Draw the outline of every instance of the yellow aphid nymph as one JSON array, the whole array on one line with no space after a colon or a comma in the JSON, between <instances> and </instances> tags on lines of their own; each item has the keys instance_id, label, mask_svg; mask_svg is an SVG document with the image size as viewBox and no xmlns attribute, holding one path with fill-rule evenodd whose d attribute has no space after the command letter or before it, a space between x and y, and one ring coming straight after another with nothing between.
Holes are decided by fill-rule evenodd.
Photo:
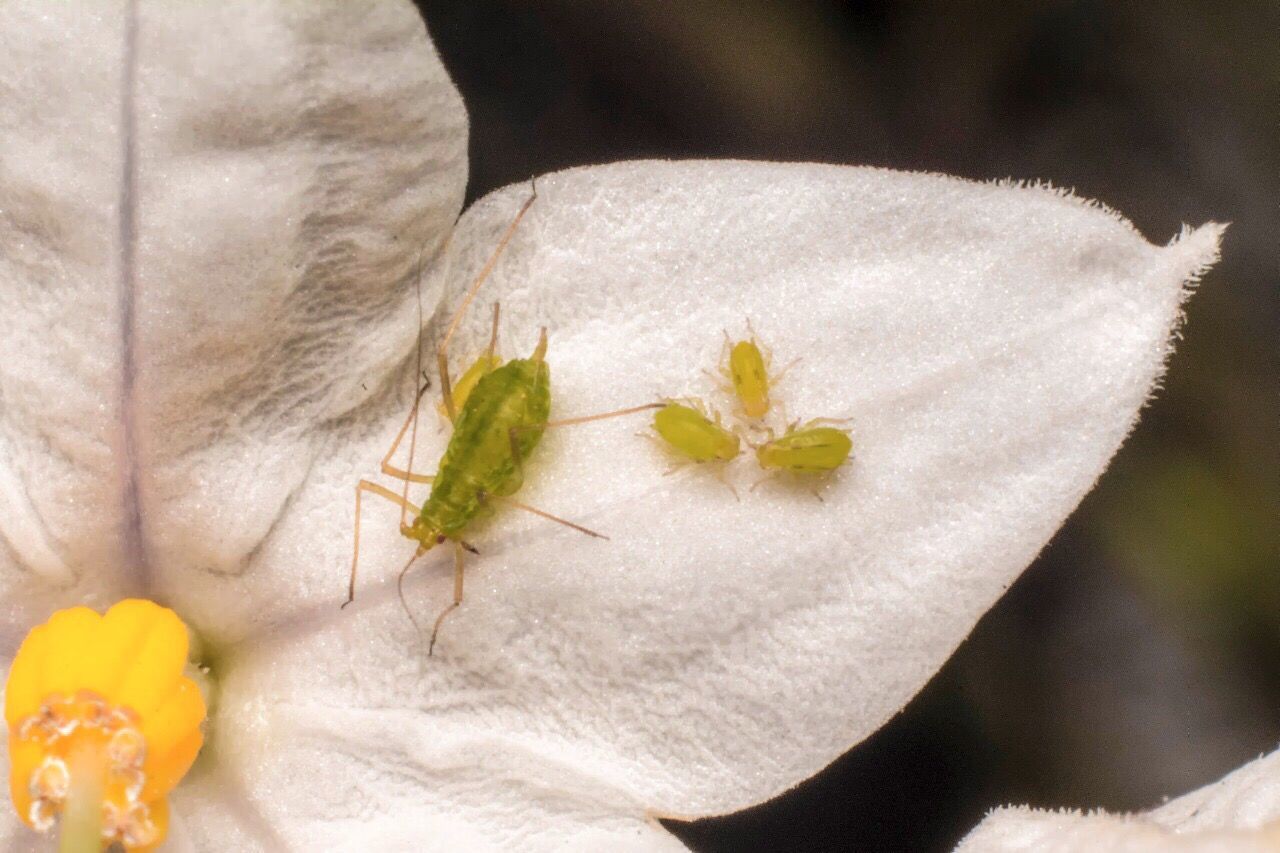
<instances>
[{"instance_id":1,"label":"yellow aphid nymph","mask_svg":"<svg viewBox=\"0 0 1280 853\"><path fill-rule=\"evenodd\" d=\"M58 832L63 850L102 850L115 843L130 851L149 851L164 841L168 820L167 796L189 769L201 748L206 705L198 685L185 674L189 639L183 622L171 611L146 600L127 599L101 614L83 606L62 610L26 635L10 668L4 695L10 765L10 794L20 819L41 833Z\"/></svg>"},{"instance_id":2,"label":"yellow aphid nymph","mask_svg":"<svg viewBox=\"0 0 1280 853\"><path fill-rule=\"evenodd\" d=\"M793 424L781 437L770 439L756 448L757 461L766 470L799 473L820 473L833 471L845 462L851 453L852 442L847 431L835 427L818 425L829 421L818 419L802 425Z\"/></svg>"},{"instance_id":3,"label":"yellow aphid nymph","mask_svg":"<svg viewBox=\"0 0 1280 853\"><path fill-rule=\"evenodd\" d=\"M738 435L722 426L717 412L713 422L695 400L693 406L671 401L655 413L653 427L670 448L680 455L694 462L729 461L740 454L740 440Z\"/></svg>"},{"instance_id":4,"label":"yellow aphid nymph","mask_svg":"<svg viewBox=\"0 0 1280 853\"><path fill-rule=\"evenodd\" d=\"M749 319L747 324L752 336L747 340L735 341L725 332L725 345L721 356L719 368L720 374L730 383L726 391L731 391L738 403L742 413L748 420L758 420L767 415L771 407L770 391L795 362L787 366L776 376L770 376L773 355L767 348L758 343Z\"/></svg>"},{"instance_id":5,"label":"yellow aphid nymph","mask_svg":"<svg viewBox=\"0 0 1280 853\"><path fill-rule=\"evenodd\" d=\"M755 419L763 417L769 410L769 383L765 360L757 344L752 340L733 343L729 357L729 369L735 395L741 404L744 413L748 418Z\"/></svg>"}]
</instances>

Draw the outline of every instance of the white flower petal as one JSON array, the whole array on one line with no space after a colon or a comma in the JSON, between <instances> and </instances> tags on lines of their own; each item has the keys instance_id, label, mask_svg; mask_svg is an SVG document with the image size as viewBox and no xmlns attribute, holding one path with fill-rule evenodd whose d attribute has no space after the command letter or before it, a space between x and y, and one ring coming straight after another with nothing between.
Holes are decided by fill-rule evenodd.
<instances>
[{"instance_id":1,"label":"white flower petal","mask_svg":"<svg viewBox=\"0 0 1280 853\"><path fill-rule=\"evenodd\" d=\"M1167 851L1200 851L1216 853L1267 853L1280 847L1280 752L1274 752L1237 770L1222 779L1146 813L1132 816L1101 813L1053 812L1021 807L1000 808L991 814L962 841L956 853L1078 853L1102 851L1109 853L1163 853Z\"/></svg>"},{"instance_id":2,"label":"white flower petal","mask_svg":"<svg viewBox=\"0 0 1280 853\"><path fill-rule=\"evenodd\" d=\"M271 724L264 726L237 715L223 716L220 725L237 724L239 736L224 746L244 767L258 762L253 753L270 753L269 772L244 778L261 807L264 823L275 827L281 845L294 850L581 850L684 850L683 846L654 820L644 818L642 807L617 790L584 783L580 775L496 743L474 742L463 731L457 739L440 731L429 716L407 709L349 710L299 706L289 703L252 705L252 715L268 714ZM299 798L298 780L314 780ZM272 849L258 838L247 849ZM244 837L235 849L246 849Z\"/></svg>"},{"instance_id":3,"label":"white flower petal","mask_svg":"<svg viewBox=\"0 0 1280 853\"><path fill-rule=\"evenodd\" d=\"M330 424L372 397L415 337L401 319L414 309L416 265L440 249L460 206L466 175L466 115L413 6L405 1L319 2L136 3L56 4L30 0L0 7L0 84L6 93L0 172L0 316L0 534L9 545L0 561L6 623L26 627L46 616L54 599L107 602L127 591L163 596L193 575L238 573L306 472ZM430 313L439 293L422 294Z\"/></svg>"},{"instance_id":4,"label":"white flower petal","mask_svg":"<svg viewBox=\"0 0 1280 853\"><path fill-rule=\"evenodd\" d=\"M915 693L1074 508L1124 437L1161 369L1185 284L1216 256L1217 226L1191 231L1167 248L1151 246L1114 214L1056 192L844 167L727 163L628 163L540 178L537 201L481 295L454 352L455 369L465 366L487 335L488 301L503 300L502 352L525 355L547 324L557 417L587 414L670 395L699 394L728 407L699 370L714 366L725 328L740 334L748 316L781 365L803 356L778 393L792 417L852 416L856 456L816 501L806 488L773 483L745 493L755 475L748 459L736 470L741 502L703 469L663 478L669 460L635 433L645 416L549 432L520 498L609 534L605 543L509 510L476 532L465 605L446 623L436 658L427 660L394 596L394 575L414 549L397 535L395 507L370 500L364 513L361 600L339 615L355 479L371 476L405 409L376 411L381 427L360 426L357 444L334 444L257 553L245 593L283 626L233 653L218 727L228 743L262 729L236 756L240 775L265 812L282 822L307 809L310 791L289 793L314 748L287 733L318 716L368 712L350 754L413 736L412 772L435 786L437 768L484 755L520 756L518 776L545 765L643 810L686 817L729 811L770 797L807 777L881 725ZM529 190L514 186L466 213L451 243L454 301ZM450 598L451 557L436 550L421 561L408 587L413 611L428 623ZM424 409L416 468L430 472L447 439ZM380 764L347 759L348 785L383 791ZM192 607L236 606L212 597Z\"/></svg>"},{"instance_id":5,"label":"white flower petal","mask_svg":"<svg viewBox=\"0 0 1280 853\"><path fill-rule=\"evenodd\" d=\"M0 4L0 91L4 91L4 115L0 146L0 538L0 623L13 627L0 632L3 650L12 652L25 629L44 619L55 601L94 596L123 585L126 515L122 500L121 337L117 207L122 154L119 130L121 48L125 34L119 4L103 3L94 8L29 0Z\"/></svg>"}]
</instances>

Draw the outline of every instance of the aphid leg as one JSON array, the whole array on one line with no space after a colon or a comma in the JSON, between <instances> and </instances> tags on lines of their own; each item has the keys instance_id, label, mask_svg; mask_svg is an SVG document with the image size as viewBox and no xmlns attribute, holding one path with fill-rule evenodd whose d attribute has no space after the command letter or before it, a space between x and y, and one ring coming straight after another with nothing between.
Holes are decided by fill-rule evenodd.
<instances>
[{"instance_id":1,"label":"aphid leg","mask_svg":"<svg viewBox=\"0 0 1280 853\"><path fill-rule=\"evenodd\" d=\"M515 470L516 482L523 482L523 462L518 439L519 433L535 429L541 429L581 424L663 407L663 403L653 403L587 416L512 427L507 431ZM518 507L566 525L598 538L608 538L600 534L535 508L525 505L506 497L501 498ZM536 359L545 352L546 339L545 328L534 355Z\"/></svg>"},{"instance_id":2,"label":"aphid leg","mask_svg":"<svg viewBox=\"0 0 1280 853\"><path fill-rule=\"evenodd\" d=\"M702 372L716 384L717 389L723 393L732 393L732 386L726 383L721 379L729 377L722 367L720 377L705 368L702 368Z\"/></svg>"},{"instance_id":3,"label":"aphid leg","mask_svg":"<svg viewBox=\"0 0 1280 853\"><path fill-rule=\"evenodd\" d=\"M404 475L401 516L401 529L407 524L407 511L403 504L408 502L409 488L412 476L414 450L416 446L416 436L419 406L423 395L430 386L430 382L424 382L423 386L417 390L410 415L412 426L407 464ZM417 271L415 275L415 291L417 310L415 361L415 384L417 375L424 375L422 364L422 344L423 310L421 291L421 269L423 248L420 248ZM385 473L390 466L389 462L404 434L403 425L387 456L383 458L381 468Z\"/></svg>"},{"instance_id":4,"label":"aphid leg","mask_svg":"<svg viewBox=\"0 0 1280 853\"><path fill-rule=\"evenodd\" d=\"M496 353L499 326L500 306L500 302L496 301L493 304L493 317L490 341L486 350L486 357L489 363L491 363Z\"/></svg>"},{"instance_id":5,"label":"aphid leg","mask_svg":"<svg viewBox=\"0 0 1280 853\"><path fill-rule=\"evenodd\" d=\"M635 413L646 410L662 408L667 404L661 403L653 403L592 415L546 422L539 424L529 424L511 427L508 432L512 455L518 477L521 482L523 478L522 459L519 450L518 437L519 433L535 429L543 429L581 424ZM535 354L545 349L545 329L544 335Z\"/></svg>"},{"instance_id":6,"label":"aphid leg","mask_svg":"<svg viewBox=\"0 0 1280 853\"><path fill-rule=\"evenodd\" d=\"M407 482L424 483L431 483L434 477L425 475L415 474L408 470L401 469L391 465L391 459L396 453L400 444L414 419L423 396L429 389L429 385L421 387L416 396L414 406L399 431L391 446L381 461L381 472ZM402 515L402 524L404 519Z\"/></svg>"},{"instance_id":7,"label":"aphid leg","mask_svg":"<svg viewBox=\"0 0 1280 853\"><path fill-rule=\"evenodd\" d=\"M776 386L777 384L781 382L788 372L799 363L801 362L803 357L797 357L790 362L780 371L772 377L771 384Z\"/></svg>"},{"instance_id":8,"label":"aphid leg","mask_svg":"<svg viewBox=\"0 0 1280 853\"><path fill-rule=\"evenodd\" d=\"M672 456L670 446L662 439L657 435L652 432L638 432L633 435L649 440L654 443L662 454L668 457ZM664 471L662 476L669 476L674 474L689 464L689 460L685 459L677 459L668 469Z\"/></svg>"},{"instance_id":9,"label":"aphid leg","mask_svg":"<svg viewBox=\"0 0 1280 853\"><path fill-rule=\"evenodd\" d=\"M728 384L720 386L722 391L729 393L733 393L732 380L732 373L730 365L730 359L733 343L726 329L722 329L724 339L717 364L720 375ZM711 375L710 371L704 371Z\"/></svg>"},{"instance_id":10,"label":"aphid leg","mask_svg":"<svg viewBox=\"0 0 1280 853\"><path fill-rule=\"evenodd\" d=\"M360 480L356 487L356 495L354 529L353 559L349 582L349 596L342 606L344 608L354 600L359 551L362 494L367 491L387 499L401 506L403 511L412 511L415 515L419 513L419 509L400 495L378 484L365 480Z\"/></svg>"},{"instance_id":11,"label":"aphid leg","mask_svg":"<svg viewBox=\"0 0 1280 853\"><path fill-rule=\"evenodd\" d=\"M469 306L481 285L491 273L502 253L514 234L517 227L537 196L535 185L530 196L521 207L505 230L497 245L469 289L463 301L453 316L444 336L437 348L437 359L440 373L443 399L451 422L457 418L457 410L453 400L451 381L448 368L448 346Z\"/></svg>"},{"instance_id":12,"label":"aphid leg","mask_svg":"<svg viewBox=\"0 0 1280 853\"><path fill-rule=\"evenodd\" d=\"M422 548L417 548L397 576L397 594L403 610L413 626L416 636L421 637L421 628L408 604L404 594L403 584L405 577L415 561L423 552Z\"/></svg>"},{"instance_id":13,"label":"aphid leg","mask_svg":"<svg viewBox=\"0 0 1280 853\"><path fill-rule=\"evenodd\" d=\"M726 476L726 466L722 464L715 464L716 472L716 478L731 491L737 501L741 500L740 496L737 490L728 480Z\"/></svg>"},{"instance_id":14,"label":"aphid leg","mask_svg":"<svg viewBox=\"0 0 1280 853\"><path fill-rule=\"evenodd\" d=\"M770 348L759 340L758 334L755 330L751 321L750 317L746 317L745 322L751 337L751 341L760 350L765 363L766 369L771 368L772 362L772 352Z\"/></svg>"},{"instance_id":15,"label":"aphid leg","mask_svg":"<svg viewBox=\"0 0 1280 853\"><path fill-rule=\"evenodd\" d=\"M618 410L586 416L557 420L548 421L536 427L532 426L520 427L514 429L548 428L568 426L592 422L635 413L647 410L663 408L666 404L662 403L650 403Z\"/></svg>"},{"instance_id":16,"label":"aphid leg","mask_svg":"<svg viewBox=\"0 0 1280 853\"><path fill-rule=\"evenodd\" d=\"M851 417L841 418L834 418L821 417L812 419L804 424L803 428L809 428L825 424L834 425L846 424L851 422L855 419Z\"/></svg>"},{"instance_id":17,"label":"aphid leg","mask_svg":"<svg viewBox=\"0 0 1280 853\"><path fill-rule=\"evenodd\" d=\"M428 650L428 657L432 655L441 625L445 618L452 612L459 607L463 599L464 568L463 545L455 540L454 545L454 559L455 565L453 602L440 613L436 619L433 627Z\"/></svg>"},{"instance_id":18,"label":"aphid leg","mask_svg":"<svg viewBox=\"0 0 1280 853\"><path fill-rule=\"evenodd\" d=\"M606 539L610 537L545 511L521 502L507 496L493 495L481 492L481 501L494 500L563 525L595 538Z\"/></svg>"},{"instance_id":19,"label":"aphid leg","mask_svg":"<svg viewBox=\"0 0 1280 853\"><path fill-rule=\"evenodd\" d=\"M455 384L451 384L451 393L454 399L455 410L465 405L464 400L459 399L460 389L466 388L469 392L479 380L493 371L498 362L497 349L500 311L500 305L496 300L493 304L493 315L490 339L485 351L462 375ZM446 425L451 423L448 411L443 399L436 407L438 417L437 434L443 431Z\"/></svg>"}]
</instances>

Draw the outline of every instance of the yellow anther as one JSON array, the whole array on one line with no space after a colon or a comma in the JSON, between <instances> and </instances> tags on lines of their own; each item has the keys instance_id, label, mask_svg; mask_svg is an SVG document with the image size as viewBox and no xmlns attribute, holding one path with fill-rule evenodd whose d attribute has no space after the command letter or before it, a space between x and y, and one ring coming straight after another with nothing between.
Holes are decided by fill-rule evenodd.
<instances>
[{"instance_id":1,"label":"yellow anther","mask_svg":"<svg viewBox=\"0 0 1280 853\"><path fill-rule=\"evenodd\" d=\"M105 843L118 842L128 850L147 850L163 841L169 817L165 798L190 767L203 742L204 701L196 684L182 673L187 661L188 640L185 626L173 612L147 601L126 599L102 615L81 606L58 612L26 637L12 665L5 691L5 719L8 726L11 795L19 816L33 828L44 833L58 824L64 837L74 831L88 831Z\"/></svg>"}]
</instances>

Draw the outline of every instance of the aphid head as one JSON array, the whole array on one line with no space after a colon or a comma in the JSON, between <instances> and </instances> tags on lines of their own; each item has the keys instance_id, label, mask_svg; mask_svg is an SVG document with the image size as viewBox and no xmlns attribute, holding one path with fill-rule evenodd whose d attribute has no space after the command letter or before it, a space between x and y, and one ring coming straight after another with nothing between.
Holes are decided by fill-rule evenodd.
<instances>
[{"instance_id":1,"label":"aphid head","mask_svg":"<svg viewBox=\"0 0 1280 853\"><path fill-rule=\"evenodd\" d=\"M406 537L416 540L419 544L419 553L425 552L438 544L442 544L446 539L443 533L427 521L421 516L417 516L410 525L402 526L402 532Z\"/></svg>"}]
</instances>

